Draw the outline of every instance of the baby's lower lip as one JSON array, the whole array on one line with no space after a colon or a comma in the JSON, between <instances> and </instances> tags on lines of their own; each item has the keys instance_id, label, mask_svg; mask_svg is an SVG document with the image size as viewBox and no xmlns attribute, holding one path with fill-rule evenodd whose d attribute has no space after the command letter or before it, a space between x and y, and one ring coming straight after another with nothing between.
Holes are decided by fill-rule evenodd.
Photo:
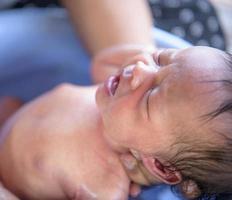
<instances>
[{"instance_id":1,"label":"baby's lower lip","mask_svg":"<svg viewBox=\"0 0 232 200\"><path fill-rule=\"evenodd\" d=\"M110 77L109 77L107 81L104 83L106 84L104 84L107 91L110 96L114 96L114 95L119 83L119 77L121 76L112 76Z\"/></svg>"}]
</instances>

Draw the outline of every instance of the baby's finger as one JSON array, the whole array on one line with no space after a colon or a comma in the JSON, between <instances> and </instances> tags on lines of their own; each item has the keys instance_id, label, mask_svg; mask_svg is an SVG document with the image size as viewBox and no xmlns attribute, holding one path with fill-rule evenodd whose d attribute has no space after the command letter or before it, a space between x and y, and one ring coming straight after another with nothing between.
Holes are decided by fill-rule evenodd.
<instances>
[{"instance_id":1,"label":"baby's finger","mask_svg":"<svg viewBox=\"0 0 232 200\"><path fill-rule=\"evenodd\" d=\"M138 184L134 183L131 183L130 187L130 191L129 192L132 197L137 197L141 192L141 188Z\"/></svg>"},{"instance_id":2,"label":"baby's finger","mask_svg":"<svg viewBox=\"0 0 232 200\"><path fill-rule=\"evenodd\" d=\"M150 183L149 181L142 170L144 169L140 167L140 162L135 159L131 154L124 154L120 156L122 163L123 164L126 171L129 177L133 182L143 185L150 185Z\"/></svg>"}]
</instances>

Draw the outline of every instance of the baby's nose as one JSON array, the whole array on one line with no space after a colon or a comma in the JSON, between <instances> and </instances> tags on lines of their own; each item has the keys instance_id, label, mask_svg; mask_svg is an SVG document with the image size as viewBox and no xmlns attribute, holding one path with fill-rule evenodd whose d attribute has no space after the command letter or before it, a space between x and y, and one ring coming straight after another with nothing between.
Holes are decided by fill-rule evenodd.
<instances>
[{"instance_id":1,"label":"baby's nose","mask_svg":"<svg viewBox=\"0 0 232 200\"><path fill-rule=\"evenodd\" d=\"M134 70L135 65L130 65L128 66L123 69L123 70L122 74L124 78L131 77L132 77L133 73L133 68Z\"/></svg>"},{"instance_id":2,"label":"baby's nose","mask_svg":"<svg viewBox=\"0 0 232 200\"><path fill-rule=\"evenodd\" d=\"M138 61L136 64L125 67L122 73L123 78L127 79L130 78L130 85L132 90L134 90L140 86L151 74L153 74L158 71L158 68L154 67L156 66L152 66L142 63L144 62Z\"/></svg>"}]
</instances>

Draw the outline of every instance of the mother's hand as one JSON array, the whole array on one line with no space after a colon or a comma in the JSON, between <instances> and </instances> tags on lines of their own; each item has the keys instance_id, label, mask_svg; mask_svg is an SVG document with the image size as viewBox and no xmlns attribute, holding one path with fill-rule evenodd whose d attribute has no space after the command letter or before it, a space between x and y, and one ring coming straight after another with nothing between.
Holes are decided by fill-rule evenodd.
<instances>
[{"instance_id":1,"label":"mother's hand","mask_svg":"<svg viewBox=\"0 0 232 200\"><path fill-rule=\"evenodd\" d=\"M94 83L99 83L105 81L110 75L114 75L118 70L123 68L125 65L128 59L137 55L140 54L153 52L155 48L153 46L143 45L131 45L127 44L129 45L120 45L105 49L99 52L92 60L91 73Z\"/></svg>"}]
</instances>

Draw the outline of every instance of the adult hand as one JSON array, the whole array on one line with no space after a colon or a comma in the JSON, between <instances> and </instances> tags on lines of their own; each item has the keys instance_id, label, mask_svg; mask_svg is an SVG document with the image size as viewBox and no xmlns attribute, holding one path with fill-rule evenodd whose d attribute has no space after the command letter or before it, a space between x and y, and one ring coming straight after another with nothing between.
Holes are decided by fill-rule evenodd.
<instances>
[{"instance_id":1,"label":"adult hand","mask_svg":"<svg viewBox=\"0 0 232 200\"><path fill-rule=\"evenodd\" d=\"M76 200L107 200L118 199L126 200L128 196L129 180L123 168L118 156L108 146L103 139L102 132L98 131L99 124L96 121L97 109L95 103L94 92L96 88L90 87L90 89L68 85L64 85L56 88L31 102L23 107L8 120L4 125L0 135L0 174L4 186L14 193L20 198L45 200L49 199Z\"/></svg>"},{"instance_id":2,"label":"adult hand","mask_svg":"<svg viewBox=\"0 0 232 200\"><path fill-rule=\"evenodd\" d=\"M124 68L127 63L128 59L137 55L145 53L151 53L155 50L153 46L139 45L120 45L118 46L113 46L115 47L105 49L101 51L93 58L91 66L91 73L93 80L94 83L99 83L104 81L111 75L113 75L117 73L120 69Z\"/></svg>"}]
</instances>

